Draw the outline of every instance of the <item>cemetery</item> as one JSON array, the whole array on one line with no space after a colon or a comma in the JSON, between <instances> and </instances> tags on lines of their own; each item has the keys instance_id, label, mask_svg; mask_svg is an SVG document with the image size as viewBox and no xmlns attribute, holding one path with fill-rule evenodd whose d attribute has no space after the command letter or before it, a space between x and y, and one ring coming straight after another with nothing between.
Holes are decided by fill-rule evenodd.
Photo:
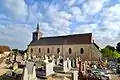
<instances>
[{"instance_id":1,"label":"cemetery","mask_svg":"<svg viewBox=\"0 0 120 80\"><path fill-rule=\"evenodd\" d=\"M96 78L95 74L93 75L93 70L98 69L98 68L102 70L102 68L105 68L102 66L102 62L98 61L83 61L81 57L71 58L71 59L68 57L64 57L60 55L56 58L54 55L48 56L46 55L38 57L30 55L29 53L24 53L24 55L12 55L7 58L6 61L9 62L8 68L10 68L10 72L9 70L5 75L5 77L9 77L15 79L17 78L17 80L48 80L87 80L88 78L92 80L99 80L99 78ZM92 76L90 76L91 74ZM100 80L102 80L101 78Z\"/></svg>"}]
</instances>

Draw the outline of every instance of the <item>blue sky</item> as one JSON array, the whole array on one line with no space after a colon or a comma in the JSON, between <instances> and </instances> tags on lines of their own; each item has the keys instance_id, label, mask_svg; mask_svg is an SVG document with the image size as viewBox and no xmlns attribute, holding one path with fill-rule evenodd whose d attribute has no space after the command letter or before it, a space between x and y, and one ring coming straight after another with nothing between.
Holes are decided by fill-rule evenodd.
<instances>
[{"instance_id":1,"label":"blue sky","mask_svg":"<svg viewBox=\"0 0 120 80\"><path fill-rule=\"evenodd\" d=\"M0 8L0 45L7 45L13 48L25 49L30 42L32 37L32 32L36 30L36 25L39 21L40 27L40 29L43 34L43 36L55 36L72 34L81 33L88 33L92 32L93 34L93 38L97 44L101 47L103 47L107 45L108 44L115 46L117 42L120 42L120 0L1 0L0 3L1 7Z\"/></svg>"}]
</instances>

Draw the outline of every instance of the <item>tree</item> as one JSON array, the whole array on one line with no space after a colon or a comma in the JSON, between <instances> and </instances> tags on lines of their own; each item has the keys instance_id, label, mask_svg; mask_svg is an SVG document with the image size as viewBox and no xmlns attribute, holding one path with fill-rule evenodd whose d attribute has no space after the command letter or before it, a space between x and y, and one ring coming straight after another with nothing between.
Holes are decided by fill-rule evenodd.
<instances>
[{"instance_id":1,"label":"tree","mask_svg":"<svg viewBox=\"0 0 120 80\"><path fill-rule=\"evenodd\" d=\"M108 58L110 58L111 54L111 52L108 48L104 48L101 50L103 57Z\"/></svg>"},{"instance_id":2,"label":"tree","mask_svg":"<svg viewBox=\"0 0 120 80\"><path fill-rule=\"evenodd\" d=\"M108 48L110 50L115 51L115 48L113 46L109 45L108 45L104 48Z\"/></svg>"},{"instance_id":3,"label":"tree","mask_svg":"<svg viewBox=\"0 0 120 80\"><path fill-rule=\"evenodd\" d=\"M117 43L116 49L119 53L120 51L120 41L119 43Z\"/></svg>"},{"instance_id":4,"label":"tree","mask_svg":"<svg viewBox=\"0 0 120 80\"><path fill-rule=\"evenodd\" d=\"M115 58L119 58L120 56L120 55L115 49L114 51L110 48L106 47L101 50L101 51L104 58L112 59Z\"/></svg>"},{"instance_id":5,"label":"tree","mask_svg":"<svg viewBox=\"0 0 120 80\"><path fill-rule=\"evenodd\" d=\"M116 51L114 51L114 53L113 57L116 58L120 58L120 54Z\"/></svg>"}]
</instances>

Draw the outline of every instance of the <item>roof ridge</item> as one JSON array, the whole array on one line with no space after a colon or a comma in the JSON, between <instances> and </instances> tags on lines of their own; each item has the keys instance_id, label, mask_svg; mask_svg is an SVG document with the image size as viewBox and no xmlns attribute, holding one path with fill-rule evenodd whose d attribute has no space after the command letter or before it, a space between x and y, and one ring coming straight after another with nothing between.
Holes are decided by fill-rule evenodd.
<instances>
[{"instance_id":1,"label":"roof ridge","mask_svg":"<svg viewBox=\"0 0 120 80\"><path fill-rule=\"evenodd\" d=\"M93 34L91 33L85 33L83 34L71 34L67 35L55 36L44 37L40 37L43 39L44 38L53 38L64 37L73 36L80 35L84 35Z\"/></svg>"}]
</instances>

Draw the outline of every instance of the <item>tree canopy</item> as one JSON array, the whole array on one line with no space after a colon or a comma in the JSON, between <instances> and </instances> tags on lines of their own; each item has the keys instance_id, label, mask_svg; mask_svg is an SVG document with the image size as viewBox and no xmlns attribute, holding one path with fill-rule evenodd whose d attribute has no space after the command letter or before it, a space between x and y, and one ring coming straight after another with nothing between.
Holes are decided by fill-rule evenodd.
<instances>
[{"instance_id":1,"label":"tree canopy","mask_svg":"<svg viewBox=\"0 0 120 80\"><path fill-rule=\"evenodd\" d=\"M115 48L109 45L105 47L106 48L101 49L102 54L104 58L110 58L108 59L113 58L120 58L120 54L115 50Z\"/></svg>"},{"instance_id":2,"label":"tree canopy","mask_svg":"<svg viewBox=\"0 0 120 80\"><path fill-rule=\"evenodd\" d=\"M116 48L117 51L120 52L120 42L118 42Z\"/></svg>"}]
</instances>

